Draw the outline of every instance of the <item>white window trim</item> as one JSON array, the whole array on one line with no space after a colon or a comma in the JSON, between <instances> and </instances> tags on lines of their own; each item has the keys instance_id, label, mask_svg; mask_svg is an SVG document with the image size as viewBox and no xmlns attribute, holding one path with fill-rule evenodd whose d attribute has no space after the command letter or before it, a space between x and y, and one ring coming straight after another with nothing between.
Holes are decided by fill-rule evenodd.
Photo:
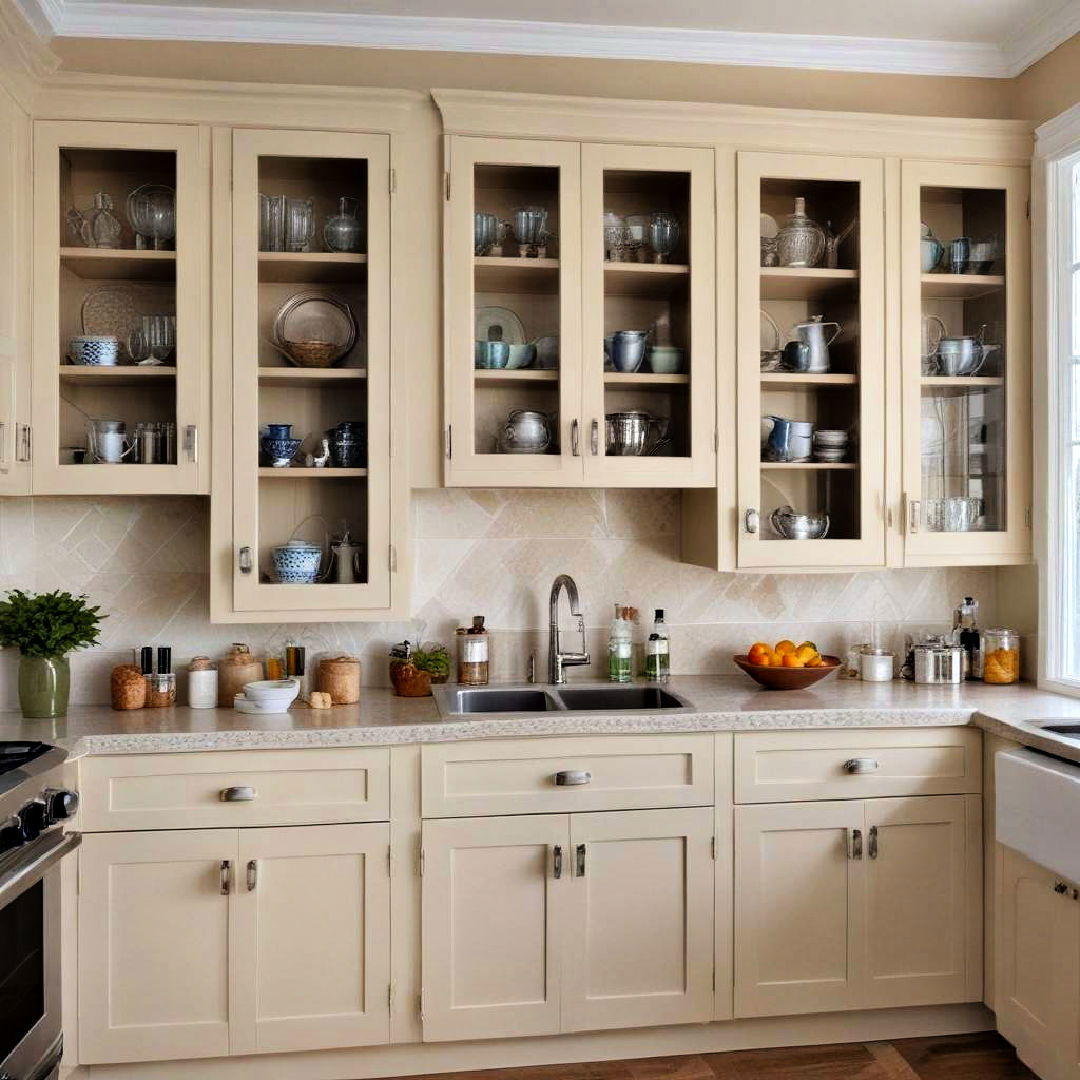
<instances>
[{"instance_id":1,"label":"white window trim","mask_svg":"<svg viewBox=\"0 0 1080 1080\"><path fill-rule=\"evenodd\" d=\"M1080 152L1080 103L1037 129L1034 169L1032 228L1034 287L1033 321L1034 371L1034 431L1043 433L1035 445L1036 550L1039 556L1039 652L1038 681L1041 688L1080 697L1080 678L1062 677L1062 574L1061 559L1065 521L1062 513L1071 469L1064 460L1066 427L1071 421L1071 395L1064 392L1068 384L1067 369L1057 361L1070 303L1069 280L1058 272L1071 236L1072 191L1069 176Z\"/></svg>"}]
</instances>

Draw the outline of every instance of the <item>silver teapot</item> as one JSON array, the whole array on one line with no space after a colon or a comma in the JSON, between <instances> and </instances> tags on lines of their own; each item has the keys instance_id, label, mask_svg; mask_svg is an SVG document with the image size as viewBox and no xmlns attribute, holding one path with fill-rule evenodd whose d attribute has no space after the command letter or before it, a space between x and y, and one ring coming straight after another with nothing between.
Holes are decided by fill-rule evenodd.
<instances>
[{"instance_id":1,"label":"silver teapot","mask_svg":"<svg viewBox=\"0 0 1080 1080\"><path fill-rule=\"evenodd\" d=\"M813 315L806 321L793 326L791 332L795 340L784 350L785 365L791 370L809 373L827 373L830 369L830 359L829 348L840 333L842 328L840 323L824 321L823 315ZM833 333L826 335L826 328L832 328Z\"/></svg>"},{"instance_id":2,"label":"silver teapot","mask_svg":"<svg viewBox=\"0 0 1080 1080\"><path fill-rule=\"evenodd\" d=\"M497 435L498 450L502 453L525 454L537 454L545 452L552 440L552 427L550 417L545 413L537 410L515 409L510 412L506 421Z\"/></svg>"}]
</instances>

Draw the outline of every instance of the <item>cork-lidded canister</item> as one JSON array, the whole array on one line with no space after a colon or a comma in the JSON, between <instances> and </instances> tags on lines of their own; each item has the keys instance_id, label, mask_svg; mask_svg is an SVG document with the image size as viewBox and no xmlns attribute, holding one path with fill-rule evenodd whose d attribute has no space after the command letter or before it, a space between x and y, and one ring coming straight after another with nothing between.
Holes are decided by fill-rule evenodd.
<instances>
[{"instance_id":1,"label":"cork-lidded canister","mask_svg":"<svg viewBox=\"0 0 1080 1080\"><path fill-rule=\"evenodd\" d=\"M217 698L219 707L233 707L235 695L240 692L247 683L264 679L263 660L252 654L248 645L243 643L234 643L232 648L218 663L218 691Z\"/></svg>"},{"instance_id":2,"label":"cork-lidded canister","mask_svg":"<svg viewBox=\"0 0 1080 1080\"><path fill-rule=\"evenodd\" d=\"M320 663L318 677L318 689L330 694L334 705L357 703L360 697L360 662L359 658L342 655L337 657L323 658Z\"/></svg>"}]
</instances>

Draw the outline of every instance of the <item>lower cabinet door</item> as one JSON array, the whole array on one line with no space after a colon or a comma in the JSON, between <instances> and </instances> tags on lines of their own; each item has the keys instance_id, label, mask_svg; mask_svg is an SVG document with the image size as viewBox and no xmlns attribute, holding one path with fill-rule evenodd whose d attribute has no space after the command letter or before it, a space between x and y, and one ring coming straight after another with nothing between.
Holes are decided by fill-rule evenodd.
<instances>
[{"instance_id":1,"label":"lower cabinet door","mask_svg":"<svg viewBox=\"0 0 1080 1080\"><path fill-rule=\"evenodd\" d=\"M79 1059L82 1064L110 1063L221 1056L230 1053L229 928L230 886L236 871L237 831L229 829L85 834L79 854L78 943Z\"/></svg>"},{"instance_id":2,"label":"lower cabinet door","mask_svg":"<svg viewBox=\"0 0 1080 1080\"><path fill-rule=\"evenodd\" d=\"M865 945L864 879L856 856L864 840L864 804L860 801L817 802L735 807L735 1017L746 1017L821 1012L857 1007Z\"/></svg>"},{"instance_id":3,"label":"lower cabinet door","mask_svg":"<svg viewBox=\"0 0 1080 1080\"><path fill-rule=\"evenodd\" d=\"M232 1001L231 1053L236 1054L269 1053L389 1043L390 966L389 825L375 824L239 829L239 848L231 929L233 944L230 992Z\"/></svg>"},{"instance_id":4,"label":"lower cabinet door","mask_svg":"<svg viewBox=\"0 0 1080 1080\"><path fill-rule=\"evenodd\" d=\"M425 1042L553 1034L560 1030L561 932L570 868L568 815L530 815L505 817L427 820L423 824L423 885L422 894L423 982L422 1012Z\"/></svg>"},{"instance_id":5,"label":"lower cabinet door","mask_svg":"<svg viewBox=\"0 0 1080 1080\"><path fill-rule=\"evenodd\" d=\"M980 947L981 934L981 803L978 798L958 795L866 800L865 854L867 918L866 1007L926 1005L982 999Z\"/></svg>"},{"instance_id":6,"label":"lower cabinet door","mask_svg":"<svg viewBox=\"0 0 1080 1080\"><path fill-rule=\"evenodd\" d=\"M704 808L572 814L570 820L571 872L573 876L564 946L563 1031L704 1022L713 1016L713 865L712 860L713 808Z\"/></svg>"},{"instance_id":7,"label":"lower cabinet door","mask_svg":"<svg viewBox=\"0 0 1080 1080\"><path fill-rule=\"evenodd\" d=\"M1080 1076L1078 1047L1080 994L1080 905L1072 897L1071 888L1054 874L1009 848L1001 847L1002 861L995 908L996 938L995 1006L998 1031L1015 1046L1021 1058L1044 1080L1063 1080Z\"/></svg>"}]
</instances>

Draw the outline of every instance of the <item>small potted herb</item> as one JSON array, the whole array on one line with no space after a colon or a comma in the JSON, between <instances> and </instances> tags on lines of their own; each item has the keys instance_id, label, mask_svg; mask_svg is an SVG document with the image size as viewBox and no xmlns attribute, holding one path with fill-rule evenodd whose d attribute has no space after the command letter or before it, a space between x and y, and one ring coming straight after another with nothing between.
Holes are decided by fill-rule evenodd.
<instances>
[{"instance_id":1,"label":"small potted herb","mask_svg":"<svg viewBox=\"0 0 1080 1080\"><path fill-rule=\"evenodd\" d=\"M431 642L426 643L421 647L414 647L407 641L394 647L391 652L390 674L395 693L399 696L414 697L431 695L431 684L447 682L450 669L449 653L445 646Z\"/></svg>"},{"instance_id":2,"label":"small potted herb","mask_svg":"<svg viewBox=\"0 0 1080 1080\"><path fill-rule=\"evenodd\" d=\"M67 592L31 594L12 589L0 603L0 647L17 647L20 652L19 677L19 697L23 716L31 718L51 718L66 715L71 682L68 653L98 644L100 622L103 617L98 606L91 606L86 595L75 596Z\"/></svg>"}]
</instances>

